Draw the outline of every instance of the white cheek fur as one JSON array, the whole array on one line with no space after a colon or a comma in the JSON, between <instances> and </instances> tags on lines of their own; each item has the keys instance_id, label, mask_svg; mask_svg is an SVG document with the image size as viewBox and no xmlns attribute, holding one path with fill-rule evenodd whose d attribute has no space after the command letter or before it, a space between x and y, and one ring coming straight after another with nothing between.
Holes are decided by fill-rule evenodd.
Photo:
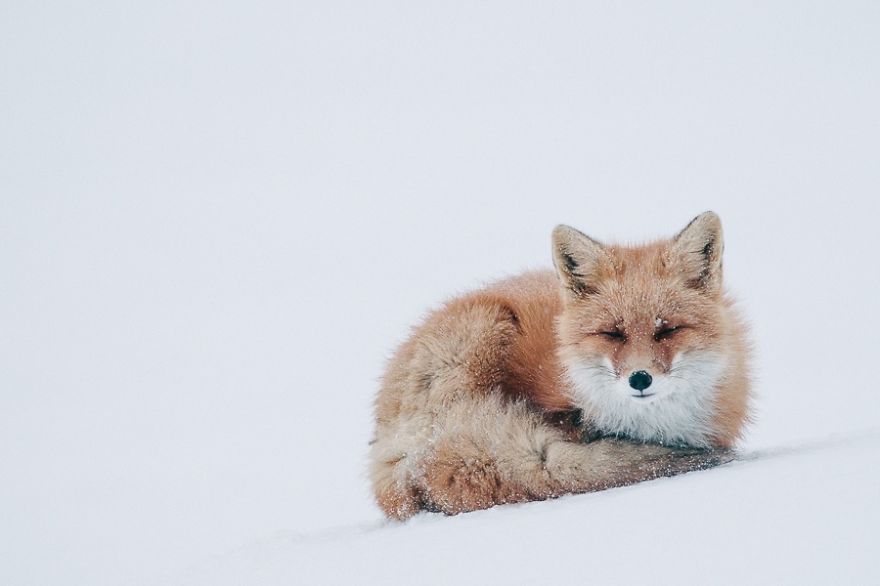
<instances>
[{"instance_id":1,"label":"white cheek fur","mask_svg":"<svg viewBox=\"0 0 880 586\"><path fill-rule=\"evenodd\" d=\"M603 357L592 360L579 358L565 360L565 366L577 401L588 419L604 434L624 436L640 441L709 448L717 389L724 375L726 361L724 355L713 352L688 352L674 357L669 373L656 373L650 389L654 394L648 398L635 398L625 377L618 377L608 359Z\"/></svg>"}]
</instances>

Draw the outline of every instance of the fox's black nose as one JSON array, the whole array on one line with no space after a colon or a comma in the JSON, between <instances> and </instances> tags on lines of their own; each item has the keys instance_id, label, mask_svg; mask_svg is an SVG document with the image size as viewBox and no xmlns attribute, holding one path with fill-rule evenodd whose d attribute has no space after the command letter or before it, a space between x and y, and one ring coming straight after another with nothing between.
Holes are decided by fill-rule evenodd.
<instances>
[{"instance_id":1,"label":"fox's black nose","mask_svg":"<svg viewBox=\"0 0 880 586\"><path fill-rule=\"evenodd\" d=\"M643 370L632 372L629 378L629 383L631 387L641 392L642 391L650 386L652 382L652 378L650 374Z\"/></svg>"}]
</instances>

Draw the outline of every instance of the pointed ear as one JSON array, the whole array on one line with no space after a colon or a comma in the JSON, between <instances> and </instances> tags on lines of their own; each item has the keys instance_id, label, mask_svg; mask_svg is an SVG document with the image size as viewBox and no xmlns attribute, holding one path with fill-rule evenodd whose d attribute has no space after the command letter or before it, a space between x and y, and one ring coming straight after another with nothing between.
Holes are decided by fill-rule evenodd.
<instances>
[{"instance_id":1,"label":"pointed ear","mask_svg":"<svg viewBox=\"0 0 880 586\"><path fill-rule=\"evenodd\" d=\"M684 279L689 286L711 293L720 292L722 283L722 265L723 237L720 219L714 212L708 211L694 218L674 239L670 248L673 260L679 267Z\"/></svg>"},{"instance_id":2,"label":"pointed ear","mask_svg":"<svg viewBox=\"0 0 880 586\"><path fill-rule=\"evenodd\" d=\"M584 296L596 293L600 274L599 270L601 261L606 258L607 254L602 244L571 227L564 225L559 225L554 229L552 237L554 263L558 274L564 286L577 296Z\"/></svg>"}]
</instances>

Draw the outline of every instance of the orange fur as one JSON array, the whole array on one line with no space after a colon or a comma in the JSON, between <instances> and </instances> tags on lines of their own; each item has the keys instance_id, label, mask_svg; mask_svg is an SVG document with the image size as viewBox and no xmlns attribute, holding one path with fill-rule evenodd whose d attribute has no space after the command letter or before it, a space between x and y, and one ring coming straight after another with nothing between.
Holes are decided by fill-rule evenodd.
<instances>
[{"instance_id":1,"label":"orange fur","mask_svg":"<svg viewBox=\"0 0 880 586\"><path fill-rule=\"evenodd\" d=\"M638 247L604 246L572 229L560 226L554 233L554 255L557 271L530 272L454 299L429 315L389 362L376 403L376 437L371 450L370 474L379 507L391 518L405 518L424 508L452 514L510 502L545 499L567 493L595 490L707 467L730 457L725 450L736 443L748 418L749 386L745 329L721 286L721 230L716 215L707 212L673 239ZM629 441L614 429L599 429L595 436L590 433L597 407L584 397L572 372L579 360L608 361L609 385L626 386L618 380L633 370L649 370L657 377L675 377L675 359L695 354L716 358L724 375L716 378L708 407L711 417L699 420L707 445L663 445L663 437ZM575 427L575 409L587 414L586 426Z\"/></svg>"}]
</instances>

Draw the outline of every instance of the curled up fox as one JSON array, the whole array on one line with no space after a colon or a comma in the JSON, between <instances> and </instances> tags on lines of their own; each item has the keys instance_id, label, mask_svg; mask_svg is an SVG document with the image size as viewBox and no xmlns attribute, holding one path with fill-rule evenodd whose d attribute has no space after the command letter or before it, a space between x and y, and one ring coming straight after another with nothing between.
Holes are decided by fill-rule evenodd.
<instances>
[{"instance_id":1,"label":"curled up fox","mask_svg":"<svg viewBox=\"0 0 880 586\"><path fill-rule=\"evenodd\" d=\"M603 244L568 226L558 226L551 237L555 271L528 272L450 300L418 326L389 362L375 404L376 428L370 454L370 477L377 504L391 518L404 519L422 510L455 514L505 503L547 499L569 493L593 491L714 466L732 458L731 451L749 417L749 375L747 331L722 283L722 227L717 215L706 211L671 239L634 247Z\"/></svg>"}]
</instances>

